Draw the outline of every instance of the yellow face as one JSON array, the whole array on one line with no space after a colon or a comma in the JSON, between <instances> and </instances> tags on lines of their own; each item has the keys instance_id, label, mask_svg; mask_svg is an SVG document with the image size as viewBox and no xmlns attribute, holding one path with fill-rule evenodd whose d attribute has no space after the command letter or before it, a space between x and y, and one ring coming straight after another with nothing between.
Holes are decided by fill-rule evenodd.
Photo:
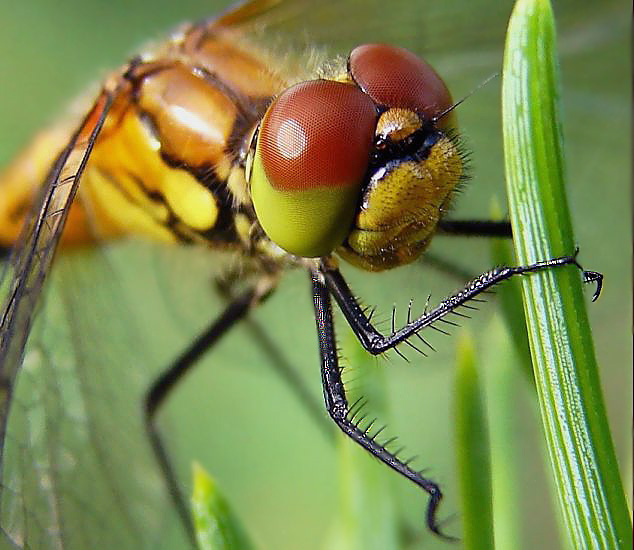
<instances>
[{"instance_id":1,"label":"yellow face","mask_svg":"<svg viewBox=\"0 0 634 550\"><path fill-rule=\"evenodd\" d=\"M397 108L389 110L382 115L377 126L377 141L381 143L388 142L395 151L387 152L377 161L364 188L353 226L342 246L337 249L337 253L352 264L370 271L380 271L409 263L416 259L427 246L435 231L438 222L448 209L453 192L463 175L464 160L456 141L431 125L426 128L424 123L413 111Z\"/></svg>"},{"instance_id":2,"label":"yellow face","mask_svg":"<svg viewBox=\"0 0 634 550\"><path fill-rule=\"evenodd\" d=\"M453 103L444 83L430 66L406 50L383 44L367 44L354 49L348 60L348 72L339 81L317 80L301 83L282 93L269 108L261 124L249 180L252 198L259 222L270 239L286 251L301 257L322 257L335 252L352 264L369 271L379 271L412 262L425 249L463 176L464 162L453 128L452 115L445 116Z\"/></svg>"}]
</instances>

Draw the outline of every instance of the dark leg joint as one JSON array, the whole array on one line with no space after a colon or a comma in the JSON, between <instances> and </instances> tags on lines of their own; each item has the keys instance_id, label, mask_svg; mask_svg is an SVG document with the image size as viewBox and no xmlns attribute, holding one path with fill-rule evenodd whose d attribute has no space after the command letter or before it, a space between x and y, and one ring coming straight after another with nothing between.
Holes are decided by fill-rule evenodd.
<instances>
[{"instance_id":1,"label":"dark leg joint","mask_svg":"<svg viewBox=\"0 0 634 550\"><path fill-rule=\"evenodd\" d=\"M179 485L176 473L171 461L166 447L161 437L157 424L157 416L166 400L180 381L190 372L194 364L229 330L239 321L245 317L250 309L261 295L256 289L251 289L236 298L227 307L221 316L208 327L174 362L169 368L164 371L152 385L146 394L144 401L144 419L148 437L159 467L166 483L169 495L179 515L192 547L197 548L195 532L187 500L183 494Z\"/></svg>"}]
</instances>

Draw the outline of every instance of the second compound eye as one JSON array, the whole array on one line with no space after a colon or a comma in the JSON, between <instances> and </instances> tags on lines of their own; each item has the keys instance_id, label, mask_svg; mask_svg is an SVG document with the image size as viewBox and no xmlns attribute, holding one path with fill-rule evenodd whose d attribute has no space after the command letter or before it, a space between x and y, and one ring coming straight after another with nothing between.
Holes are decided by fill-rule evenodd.
<instances>
[{"instance_id":1,"label":"second compound eye","mask_svg":"<svg viewBox=\"0 0 634 550\"><path fill-rule=\"evenodd\" d=\"M349 56L349 68L351 76L360 87L378 104L388 108L399 107L413 110L428 119L432 119L453 105L451 95L443 80L430 65L406 49L386 44L365 44L354 49Z\"/></svg>"},{"instance_id":2,"label":"second compound eye","mask_svg":"<svg viewBox=\"0 0 634 550\"><path fill-rule=\"evenodd\" d=\"M286 250L298 256L313 257L329 254L343 241L352 222L363 179L369 162L377 116L375 106L370 97L353 85L328 80L314 80L295 85L280 95L269 108L261 123L250 183L253 202L261 225L271 240Z\"/></svg>"}]
</instances>

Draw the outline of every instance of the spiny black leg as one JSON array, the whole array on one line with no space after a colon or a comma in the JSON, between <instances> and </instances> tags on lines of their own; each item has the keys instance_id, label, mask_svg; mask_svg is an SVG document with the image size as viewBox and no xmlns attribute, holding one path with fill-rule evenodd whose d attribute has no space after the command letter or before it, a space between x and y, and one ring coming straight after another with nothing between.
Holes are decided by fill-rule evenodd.
<instances>
[{"instance_id":1,"label":"spiny black leg","mask_svg":"<svg viewBox=\"0 0 634 550\"><path fill-rule=\"evenodd\" d=\"M438 224L439 234L445 234L455 236L491 237L512 238L512 231L510 222L506 221L480 220L441 220Z\"/></svg>"},{"instance_id":2,"label":"spiny black leg","mask_svg":"<svg viewBox=\"0 0 634 550\"><path fill-rule=\"evenodd\" d=\"M438 485L415 471L389 451L365 430L360 429L358 424L351 416L338 362L330 298L330 294L322 275L319 271L311 271L315 314L320 349L322 382L326 407L330 416L341 430L358 444L394 470L420 487L430 495L426 518L426 522L430 530L442 537L450 540L454 539L441 533L436 517L437 508L442 498L442 494Z\"/></svg>"},{"instance_id":3,"label":"spiny black leg","mask_svg":"<svg viewBox=\"0 0 634 550\"><path fill-rule=\"evenodd\" d=\"M194 528L187 501L180 490L174 469L160 435L156 421L157 413L165 400L178 383L202 355L206 353L226 332L247 315L251 308L260 302L263 293L259 293L257 289L251 289L238 296L210 326L175 360L173 364L162 373L154 382L145 396L144 407L146 428L150 442L167 485L170 496L176 508L193 547L197 547Z\"/></svg>"},{"instance_id":4,"label":"spiny black leg","mask_svg":"<svg viewBox=\"0 0 634 550\"><path fill-rule=\"evenodd\" d=\"M438 225L438 235L442 236L461 237L491 237L512 238L512 232L510 222L506 221L480 220L441 220ZM472 271L468 271L456 263L443 257L437 255L427 250L421 258L421 264L431 267L443 273L445 273L465 283L473 278L477 275Z\"/></svg>"},{"instance_id":5,"label":"spiny black leg","mask_svg":"<svg viewBox=\"0 0 634 550\"><path fill-rule=\"evenodd\" d=\"M351 292L344 278L336 267L329 267L325 262L321 262L320 271L327 287L334 297L351 327L365 349L375 355L394 348L424 328L429 326L451 313L455 313L458 308L493 286L516 275L520 275L566 265L574 265L581 270L575 256L566 256L532 264L526 266L497 268L483 274L470 282L460 291L444 300L435 308L397 330L393 330L390 335L384 336L374 327ZM594 294L593 301L597 298L601 288L602 274L584 271L584 282L597 282L597 289Z\"/></svg>"},{"instance_id":6,"label":"spiny black leg","mask_svg":"<svg viewBox=\"0 0 634 550\"><path fill-rule=\"evenodd\" d=\"M451 236L484 237L512 238L512 228L510 222L506 221L478 220L441 220L438 225L439 234ZM436 257L432 254L426 253L425 258L429 264L440 270L460 278L465 278L466 272L459 267L446 260ZM601 273L590 271L583 271L585 283L595 282L597 286L592 299L593 303L597 299L601 292L603 277Z\"/></svg>"}]
</instances>

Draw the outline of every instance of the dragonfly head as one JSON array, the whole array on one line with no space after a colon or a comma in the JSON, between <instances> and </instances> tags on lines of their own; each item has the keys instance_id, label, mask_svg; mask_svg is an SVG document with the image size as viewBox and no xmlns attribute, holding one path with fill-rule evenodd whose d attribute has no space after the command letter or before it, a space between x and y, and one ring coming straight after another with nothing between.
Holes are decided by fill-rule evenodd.
<instances>
[{"instance_id":1,"label":"dragonfly head","mask_svg":"<svg viewBox=\"0 0 634 550\"><path fill-rule=\"evenodd\" d=\"M339 80L315 80L300 83L283 92L269 107L260 125L249 179L252 199L259 221L268 237L280 247L297 256L320 257L336 252L350 263L367 270L378 271L409 263L418 257L428 244L464 173L464 158L455 133L451 97L444 82L429 65L407 50L383 44L368 44L354 48L348 59L347 74Z\"/></svg>"}]
</instances>

